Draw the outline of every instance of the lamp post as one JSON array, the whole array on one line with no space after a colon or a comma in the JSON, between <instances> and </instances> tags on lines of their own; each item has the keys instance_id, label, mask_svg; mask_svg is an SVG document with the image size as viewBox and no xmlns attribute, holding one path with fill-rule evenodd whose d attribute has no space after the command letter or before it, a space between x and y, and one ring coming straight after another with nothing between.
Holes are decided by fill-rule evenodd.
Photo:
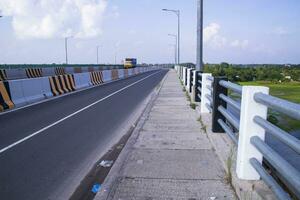
<instances>
[{"instance_id":1,"label":"lamp post","mask_svg":"<svg viewBox=\"0 0 300 200\"><path fill-rule=\"evenodd\" d=\"M196 61L196 70L199 71L203 72L204 69L203 64L203 0L197 0L197 51L196 56L197 54Z\"/></svg>"},{"instance_id":2,"label":"lamp post","mask_svg":"<svg viewBox=\"0 0 300 200\"><path fill-rule=\"evenodd\" d=\"M175 13L178 19L178 30L177 39L178 37L177 42L178 40L177 47L177 55L178 53L177 61L179 65L180 61L180 10L164 9L162 9L163 11Z\"/></svg>"},{"instance_id":3,"label":"lamp post","mask_svg":"<svg viewBox=\"0 0 300 200\"><path fill-rule=\"evenodd\" d=\"M175 39L175 64L178 64L177 54L178 52L177 53L178 42L177 44L178 40L177 35L173 34L168 34L168 36L176 38Z\"/></svg>"},{"instance_id":4,"label":"lamp post","mask_svg":"<svg viewBox=\"0 0 300 200\"><path fill-rule=\"evenodd\" d=\"M174 62L176 65L177 59L177 45L171 44L168 45L174 47L175 57L174 61L176 62Z\"/></svg>"},{"instance_id":5,"label":"lamp post","mask_svg":"<svg viewBox=\"0 0 300 200\"><path fill-rule=\"evenodd\" d=\"M66 64L68 64L68 39L72 38L72 36L68 36L70 37L65 37L65 52L66 60Z\"/></svg>"}]
</instances>

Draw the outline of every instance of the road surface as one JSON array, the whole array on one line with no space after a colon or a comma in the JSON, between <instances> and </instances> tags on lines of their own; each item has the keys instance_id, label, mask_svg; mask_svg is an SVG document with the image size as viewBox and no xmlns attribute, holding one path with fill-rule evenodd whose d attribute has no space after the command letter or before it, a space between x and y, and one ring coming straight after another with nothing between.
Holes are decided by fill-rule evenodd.
<instances>
[{"instance_id":1,"label":"road surface","mask_svg":"<svg viewBox=\"0 0 300 200\"><path fill-rule=\"evenodd\" d=\"M138 106L144 100L163 78L167 71L163 70L160 71L148 72L140 75L69 95L9 113L0 116L0 199L18 200L49 199L67 199L79 184L90 168L107 150L111 144L119 139L121 130Z\"/></svg>"}]
</instances>

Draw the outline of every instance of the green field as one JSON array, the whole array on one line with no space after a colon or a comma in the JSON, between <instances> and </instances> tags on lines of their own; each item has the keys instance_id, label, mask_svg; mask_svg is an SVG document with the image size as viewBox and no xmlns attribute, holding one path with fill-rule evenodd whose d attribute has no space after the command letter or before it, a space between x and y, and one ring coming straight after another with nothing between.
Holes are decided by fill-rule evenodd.
<instances>
[{"instance_id":1,"label":"green field","mask_svg":"<svg viewBox=\"0 0 300 200\"><path fill-rule=\"evenodd\" d=\"M254 82L240 82L239 84L243 85L264 86L269 87L270 89L270 94L276 97L277 97L288 100L295 103L300 103L300 82L291 82L277 83L262 81L256 81ZM286 116L284 116L276 112L271 111L270 113L278 119L279 119L279 121L278 125L284 129L287 130L299 130L300 128L300 121L292 119Z\"/></svg>"},{"instance_id":2,"label":"green field","mask_svg":"<svg viewBox=\"0 0 300 200\"><path fill-rule=\"evenodd\" d=\"M245 85L262 86L266 86L270 88L270 94L277 97L291 101L296 103L300 103L300 82L293 82L275 83L263 81L257 81L255 82L240 82L241 85Z\"/></svg>"}]
</instances>

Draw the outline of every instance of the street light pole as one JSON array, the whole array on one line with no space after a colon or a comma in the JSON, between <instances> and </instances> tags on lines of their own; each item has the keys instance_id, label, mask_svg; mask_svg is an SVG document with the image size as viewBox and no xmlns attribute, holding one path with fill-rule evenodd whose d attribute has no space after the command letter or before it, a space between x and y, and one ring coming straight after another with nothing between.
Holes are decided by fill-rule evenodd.
<instances>
[{"instance_id":1,"label":"street light pole","mask_svg":"<svg viewBox=\"0 0 300 200\"><path fill-rule=\"evenodd\" d=\"M180 62L180 10L163 9L162 9L163 11L172 12L176 14L178 19L178 32L177 37L178 35L177 49L178 47L177 54L178 52L177 60L177 64L181 63Z\"/></svg>"},{"instance_id":2,"label":"street light pole","mask_svg":"<svg viewBox=\"0 0 300 200\"><path fill-rule=\"evenodd\" d=\"M196 70L199 71L203 72L204 68L203 63L203 0L197 0L197 51L196 56L197 54L196 63Z\"/></svg>"},{"instance_id":3,"label":"street light pole","mask_svg":"<svg viewBox=\"0 0 300 200\"><path fill-rule=\"evenodd\" d=\"M68 64L68 39L72 37L65 37L65 52L66 60L66 64Z\"/></svg>"},{"instance_id":4,"label":"street light pole","mask_svg":"<svg viewBox=\"0 0 300 200\"><path fill-rule=\"evenodd\" d=\"M176 62L178 62L177 55L178 51L177 53L178 47L178 39L177 35L173 34L169 34L167 35L175 38L175 64L179 64Z\"/></svg>"},{"instance_id":5,"label":"street light pole","mask_svg":"<svg viewBox=\"0 0 300 200\"><path fill-rule=\"evenodd\" d=\"M99 45L97 45L97 64L99 64L99 47L102 47Z\"/></svg>"}]
</instances>

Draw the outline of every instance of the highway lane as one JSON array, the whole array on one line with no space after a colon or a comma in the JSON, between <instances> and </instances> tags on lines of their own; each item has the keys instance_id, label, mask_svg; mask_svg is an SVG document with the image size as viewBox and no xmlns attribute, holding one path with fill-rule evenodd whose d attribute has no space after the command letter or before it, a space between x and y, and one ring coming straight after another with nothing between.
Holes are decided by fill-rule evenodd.
<instances>
[{"instance_id":1,"label":"highway lane","mask_svg":"<svg viewBox=\"0 0 300 200\"><path fill-rule=\"evenodd\" d=\"M120 133L121 125L131 117L132 113L164 77L167 71L150 72L123 80L70 95L3 115L0 115L0 149L2 149L66 117L71 115L72 116L54 125L23 142L12 147L0 153L0 199L66 199L73 191L88 170L87 166L91 165L97 161L108 147L106 146L120 137ZM78 112L81 108L85 109Z\"/></svg>"}]
</instances>

